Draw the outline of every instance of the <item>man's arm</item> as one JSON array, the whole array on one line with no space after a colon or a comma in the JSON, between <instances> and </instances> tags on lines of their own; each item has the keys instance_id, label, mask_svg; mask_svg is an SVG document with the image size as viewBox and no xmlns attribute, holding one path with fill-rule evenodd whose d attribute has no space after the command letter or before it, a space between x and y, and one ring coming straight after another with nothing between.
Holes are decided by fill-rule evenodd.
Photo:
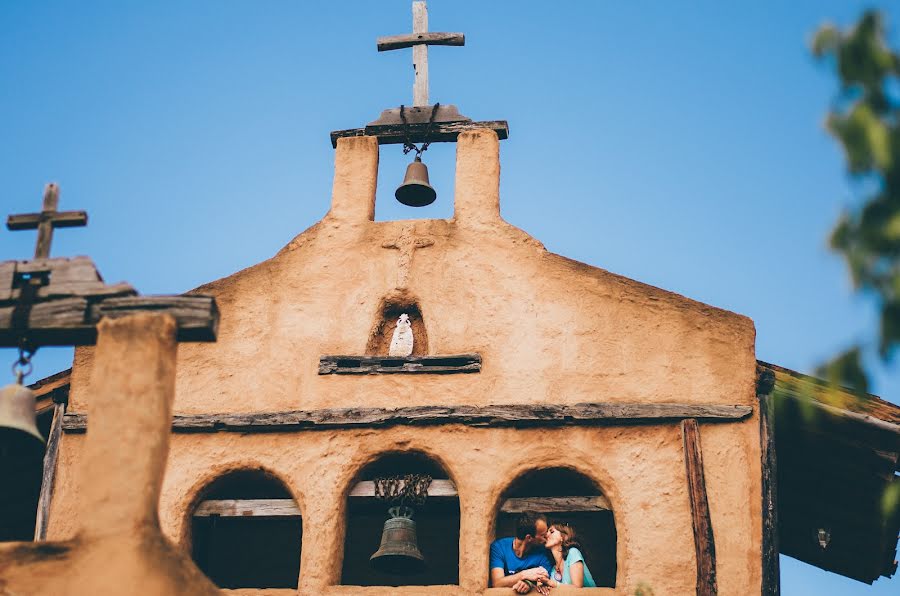
<instances>
[{"instance_id":1,"label":"man's arm","mask_svg":"<svg viewBox=\"0 0 900 596\"><path fill-rule=\"evenodd\" d=\"M521 571L511 575L505 575L503 568L491 568L490 573L491 587L512 587L521 580L529 580L534 582L548 577L547 571L542 567L536 567Z\"/></svg>"}]
</instances>

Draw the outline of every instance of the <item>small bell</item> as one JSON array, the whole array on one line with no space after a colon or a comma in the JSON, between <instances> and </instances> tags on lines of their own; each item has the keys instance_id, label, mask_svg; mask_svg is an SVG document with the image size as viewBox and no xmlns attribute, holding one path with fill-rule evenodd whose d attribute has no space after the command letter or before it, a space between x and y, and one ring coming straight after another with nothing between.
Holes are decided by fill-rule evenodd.
<instances>
[{"instance_id":1,"label":"small bell","mask_svg":"<svg viewBox=\"0 0 900 596\"><path fill-rule=\"evenodd\" d=\"M427 166L421 161L421 157L417 155L414 161L408 166L403 183L399 186L395 193L395 198L401 203L408 206L419 207L426 206L434 202L436 198L436 192L431 185L430 187Z\"/></svg>"},{"instance_id":2,"label":"small bell","mask_svg":"<svg viewBox=\"0 0 900 596\"><path fill-rule=\"evenodd\" d=\"M421 572L425 567L425 561L417 545L416 523L412 520L413 510L408 507L393 507L388 510L391 517L384 524L380 547L369 559L376 570L389 574L400 575L409 575Z\"/></svg>"},{"instance_id":3,"label":"small bell","mask_svg":"<svg viewBox=\"0 0 900 596\"><path fill-rule=\"evenodd\" d=\"M36 425L35 408L35 395L31 390L17 383L5 386L0 392L0 456L32 456L41 454L44 449L44 440Z\"/></svg>"}]
</instances>

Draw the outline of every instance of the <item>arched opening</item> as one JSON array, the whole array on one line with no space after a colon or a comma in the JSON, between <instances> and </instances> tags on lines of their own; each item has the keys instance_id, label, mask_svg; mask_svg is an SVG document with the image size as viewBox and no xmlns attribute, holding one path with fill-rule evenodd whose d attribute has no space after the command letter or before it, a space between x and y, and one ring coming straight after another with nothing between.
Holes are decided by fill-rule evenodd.
<instances>
[{"instance_id":1,"label":"arched opening","mask_svg":"<svg viewBox=\"0 0 900 596\"><path fill-rule=\"evenodd\" d=\"M348 497L347 522L341 584L346 585L372 586L458 585L459 561L459 502L455 487L446 471L437 463L423 454L411 452L385 454L363 468L350 490ZM370 559L381 547L383 527L388 519L389 503L374 496L375 479L411 475L429 475L432 479L425 502L415 507L416 543L424 561L423 569L409 574L414 565L396 572L386 572L375 567Z\"/></svg>"},{"instance_id":2,"label":"arched opening","mask_svg":"<svg viewBox=\"0 0 900 596\"><path fill-rule=\"evenodd\" d=\"M215 480L202 491L200 500L192 513L191 528L193 561L219 588L298 588L302 535L302 521L299 509L285 485L275 477L260 470L239 470L227 474Z\"/></svg>"},{"instance_id":3,"label":"arched opening","mask_svg":"<svg viewBox=\"0 0 900 596\"><path fill-rule=\"evenodd\" d=\"M616 574L616 532L614 518L608 501L600 489L591 479L576 471L566 468L550 468L531 471L514 480L502 495L496 523L496 539L516 536L516 521L523 512L529 511L544 515L550 525L555 522L566 524L575 529L585 563L598 587L614 587Z\"/></svg>"}]
</instances>

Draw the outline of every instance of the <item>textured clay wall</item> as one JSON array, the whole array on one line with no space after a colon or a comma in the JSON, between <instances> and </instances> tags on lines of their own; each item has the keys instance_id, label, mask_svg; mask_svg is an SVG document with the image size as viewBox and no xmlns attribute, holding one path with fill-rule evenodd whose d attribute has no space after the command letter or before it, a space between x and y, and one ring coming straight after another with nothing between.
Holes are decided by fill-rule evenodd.
<instances>
[{"instance_id":1,"label":"textured clay wall","mask_svg":"<svg viewBox=\"0 0 900 596\"><path fill-rule=\"evenodd\" d=\"M340 139L337 152L332 208L325 218L292 241L272 259L196 290L215 295L223 315L218 343L179 346L175 413L246 412L369 406L614 402L725 404L754 405L754 327L749 319L549 253L540 243L499 217L499 144L493 131L463 133L458 144L454 219L372 222L379 148L372 137ZM201 487L227 469L263 465L289 485L303 511L305 528L327 529L304 536L301 586L338 593L397 594L437 593L434 588L328 588L339 581L346 490L359 469L380 451L417 448L434 456L450 472L459 489L461 506L460 586L445 593L477 593L486 589L488 548L500 493L520 471L538 466L582 464L582 472L596 480L612 503L619 537L617 593L631 593L642 581L665 595L694 594L694 552L679 425L663 425L524 431L445 427L241 435L174 435L160 510L164 532L183 543L188 510ZM701 424L702 446L716 545L720 594L759 593L761 517L758 417L754 415L739 423ZM427 326L428 354L480 353L484 368L479 374L349 376L317 375L320 355L364 354L384 300L415 301ZM78 467L84 436L64 436L58 485L51 516L51 536L66 537L79 497ZM69 412L84 412L91 395L92 349L77 351ZM409 253L385 246L417 241L427 245ZM513 462L507 457L512 444L527 445Z\"/></svg>"}]
</instances>

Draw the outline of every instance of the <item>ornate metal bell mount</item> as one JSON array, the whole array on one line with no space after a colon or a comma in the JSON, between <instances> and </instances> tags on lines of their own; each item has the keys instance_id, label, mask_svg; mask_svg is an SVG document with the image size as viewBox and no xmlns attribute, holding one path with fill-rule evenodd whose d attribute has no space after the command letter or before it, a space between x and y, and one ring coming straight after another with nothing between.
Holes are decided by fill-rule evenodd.
<instances>
[{"instance_id":1,"label":"ornate metal bell mount","mask_svg":"<svg viewBox=\"0 0 900 596\"><path fill-rule=\"evenodd\" d=\"M416 523L412 520L413 510L409 507L392 507L388 510L391 517L384 524L380 547L370 558L373 567L379 571L390 574L399 575L409 575L421 572L425 567L425 560L419 549L417 544Z\"/></svg>"},{"instance_id":2,"label":"ornate metal bell mount","mask_svg":"<svg viewBox=\"0 0 900 596\"><path fill-rule=\"evenodd\" d=\"M398 188L395 193L395 198L401 203L408 206L417 207L427 206L435 201L436 197L436 190L430 185L427 167L421 160L420 156L417 155L414 161L408 166L403 183Z\"/></svg>"},{"instance_id":3,"label":"ornate metal bell mount","mask_svg":"<svg viewBox=\"0 0 900 596\"><path fill-rule=\"evenodd\" d=\"M36 425L34 392L18 383L5 386L0 392L0 456L36 456L42 453L44 449L44 440Z\"/></svg>"}]
</instances>

